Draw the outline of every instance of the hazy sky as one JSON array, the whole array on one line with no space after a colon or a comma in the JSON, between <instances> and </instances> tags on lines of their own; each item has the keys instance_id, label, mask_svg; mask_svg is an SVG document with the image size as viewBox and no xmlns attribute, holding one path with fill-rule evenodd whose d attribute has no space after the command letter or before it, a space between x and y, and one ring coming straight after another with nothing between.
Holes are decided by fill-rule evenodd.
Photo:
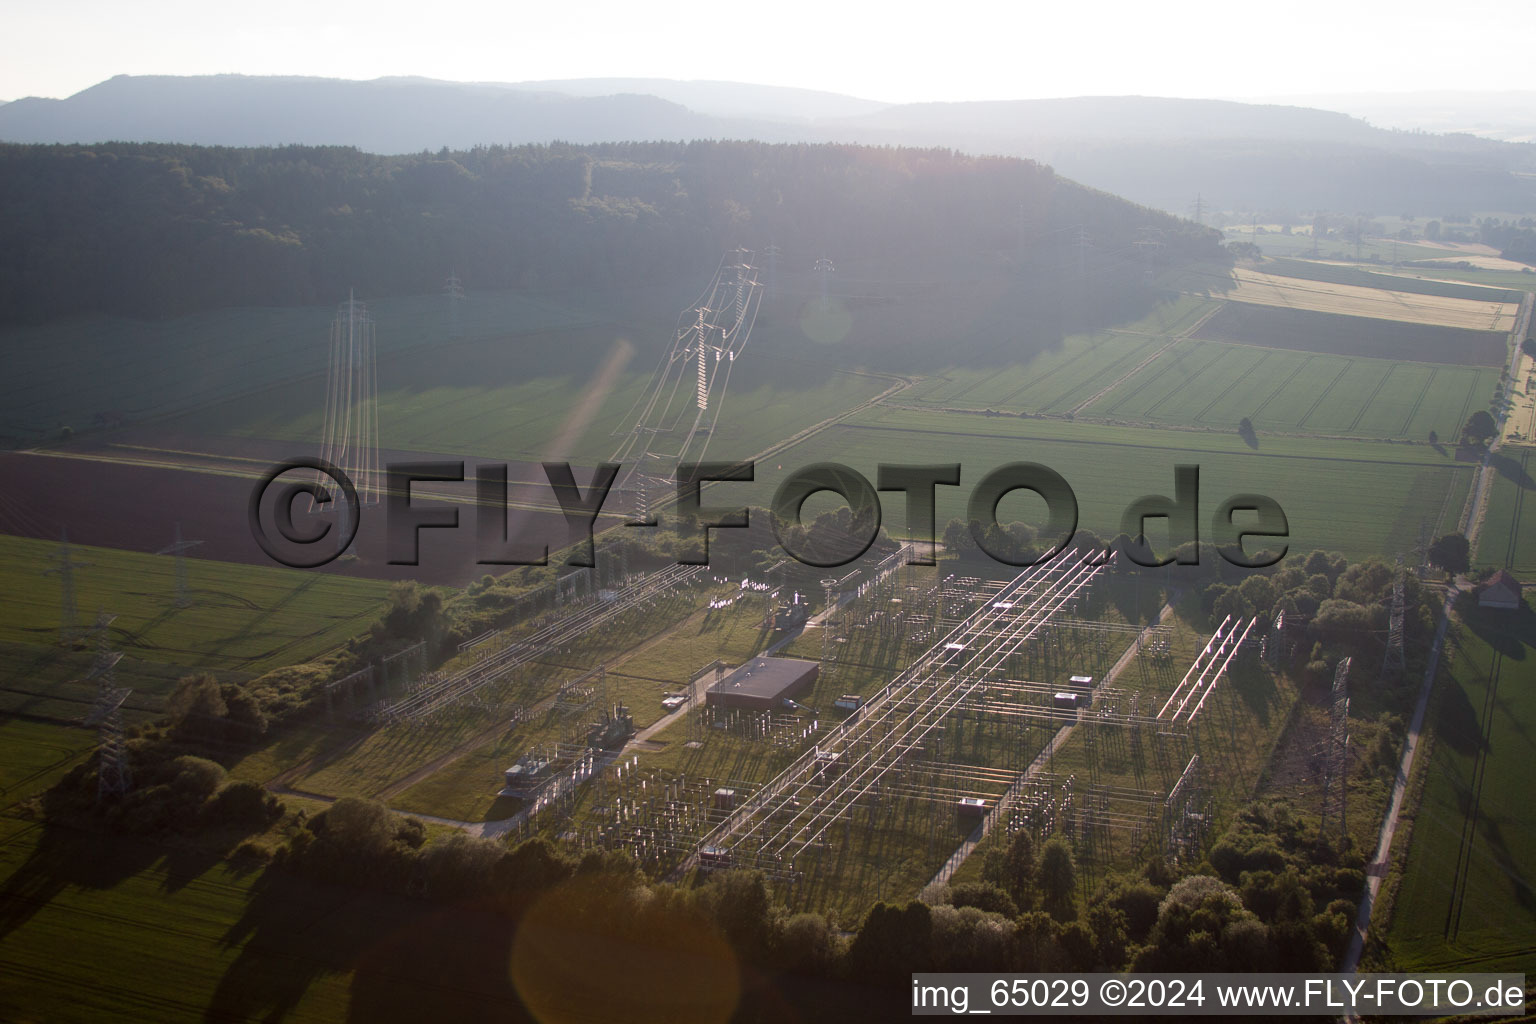
<instances>
[{"instance_id":1,"label":"hazy sky","mask_svg":"<svg viewBox=\"0 0 1536 1024\"><path fill-rule=\"evenodd\" d=\"M393 75L488 81L610 76L716 79L816 88L888 101L991 99L1126 93L1217 97L1422 89L1510 89L1531 87L1529 63L1520 47L1536 36L1536 6L1522 0L1460 0L1453 4L1389 0L1298 0L1282 5L1211 0L1180 3L1050 1L982 6L946 3L894 8L804 0L639 3L634 0L397 2L393 0L269 0L244 6L195 0L5 0L0 6L0 99L66 96L117 74L298 74L362 79Z\"/></svg>"}]
</instances>

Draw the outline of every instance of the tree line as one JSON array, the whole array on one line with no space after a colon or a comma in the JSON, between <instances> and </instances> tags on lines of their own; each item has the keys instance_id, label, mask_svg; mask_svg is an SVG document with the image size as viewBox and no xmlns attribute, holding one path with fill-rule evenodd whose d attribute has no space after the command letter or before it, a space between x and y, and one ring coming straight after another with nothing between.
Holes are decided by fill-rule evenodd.
<instances>
[{"instance_id":1,"label":"tree line","mask_svg":"<svg viewBox=\"0 0 1536 1024\"><path fill-rule=\"evenodd\" d=\"M1159 242L1165 259L1220 258L1219 233L1060 179L1047 167L1022 159L968 156L950 150L703 141L491 147L382 157L345 147L228 148L162 144L0 145L0 322L33 322L90 312L153 318L224 306L329 303L352 288L370 297L437 292L453 270L469 289L623 287L707 273L727 248L776 246L809 264L817 258L898 257L904 265L935 266L960 253L1060 249L1062 229L1082 226L1098 250L1136 252L1136 242ZM1118 272L1129 286L1145 268L1128 258Z\"/></svg>"}]
</instances>

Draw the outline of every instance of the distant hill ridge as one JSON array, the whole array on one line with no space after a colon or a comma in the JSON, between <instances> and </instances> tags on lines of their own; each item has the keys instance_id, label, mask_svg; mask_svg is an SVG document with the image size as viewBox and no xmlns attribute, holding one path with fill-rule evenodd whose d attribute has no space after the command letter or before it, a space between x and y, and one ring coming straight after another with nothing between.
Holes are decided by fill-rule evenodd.
<instances>
[{"instance_id":1,"label":"distant hill ridge","mask_svg":"<svg viewBox=\"0 0 1536 1024\"><path fill-rule=\"evenodd\" d=\"M500 144L716 139L952 147L970 153L1021 156L1046 162L1070 178L1164 209L1184 212L1199 193L1210 208L1443 214L1457 210L1536 211L1536 169L1536 146L1457 135L1384 130L1347 115L1297 106L1134 96L949 103L888 104L829 93L740 83L620 78L501 83L452 83L411 77L356 81L321 78L224 76L119 76L62 100L26 98L0 106L0 140L43 143L129 141L241 146L293 144L354 146L368 153L396 154Z\"/></svg>"}]
</instances>

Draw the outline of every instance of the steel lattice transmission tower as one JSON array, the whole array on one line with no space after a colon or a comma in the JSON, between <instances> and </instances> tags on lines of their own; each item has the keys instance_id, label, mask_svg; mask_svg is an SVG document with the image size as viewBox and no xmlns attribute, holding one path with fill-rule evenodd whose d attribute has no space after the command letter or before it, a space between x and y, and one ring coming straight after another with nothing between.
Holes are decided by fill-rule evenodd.
<instances>
[{"instance_id":1,"label":"steel lattice transmission tower","mask_svg":"<svg viewBox=\"0 0 1536 1024\"><path fill-rule=\"evenodd\" d=\"M66 529L62 532L60 548L49 557L58 565L44 572L45 576L59 576L61 584L60 642L67 645L73 643L78 636L74 570L90 566L94 564L74 560Z\"/></svg>"},{"instance_id":2,"label":"steel lattice transmission tower","mask_svg":"<svg viewBox=\"0 0 1536 1024\"><path fill-rule=\"evenodd\" d=\"M115 667L123 653L111 650L109 627L114 618L100 611L94 626L96 654L90 674L97 686L96 698L85 720L86 726L97 726L99 733L98 770L98 801L124 796L130 785L130 777L123 742L122 706L132 691L128 688L117 686Z\"/></svg>"},{"instance_id":3,"label":"steel lattice transmission tower","mask_svg":"<svg viewBox=\"0 0 1536 1024\"><path fill-rule=\"evenodd\" d=\"M633 425L618 434L624 438L610 460L623 468L614 486L630 509L646 520L666 500L679 462L703 460L719 416L732 367L750 339L763 294L750 251L739 249L726 252L707 290L680 314L672 346L663 356L648 386L625 419Z\"/></svg>"},{"instance_id":4,"label":"steel lattice transmission tower","mask_svg":"<svg viewBox=\"0 0 1536 1024\"><path fill-rule=\"evenodd\" d=\"M1385 654L1381 672L1383 678L1400 675L1405 669L1404 629L1405 613L1405 583L1401 557L1399 557L1393 587L1393 594L1390 612L1388 635Z\"/></svg>"},{"instance_id":5,"label":"steel lattice transmission tower","mask_svg":"<svg viewBox=\"0 0 1536 1024\"><path fill-rule=\"evenodd\" d=\"M190 606L190 592L188 582L188 568L186 562L186 552L203 542L199 540L187 541L182 538L180 521L175 524L173 544L159 550L157 554L173 554L175 561L176 608L184 608Z\"/></svg>"},{"instance_id":6,"label":"steel lattice transmission tower","mask_svg":"<svg viewBox=\"0 0 1536 1024\"><path fill-rule=\"evenodd\" d=\"M824 307L830 303L830 275L836 271L833 261L827 257L822 257L817 260L813 267L813 271L819 275L821 296L822 303Z\"/></svg>"},{"instance_id":7,"label":"steel lattice transmission tower","mask_svg":"<svg viewBox=\"0 0 1536 1024\"><path fill-rule=\"evenodd\" d=\"M375 505L379 499L380 483L377 412L377 366L374 322L364 303L357 301L350 291L348 300L340 305L330 331L328 382L320 457L336 466L353 481L361 505ZM347 515L345 501L333 494L343 516ZM329 489L334 490L334 482L321 481ZM347 532L343 521L342 537Z\"/></svg>"},{"instance_id":8,"label":"steel lattice transmission tower","mask_svg":"<svg viewBox=\"0 0 1536 1024\"><path fill-rule=\"evenodd\" d=\"M1352 658L1346 657L1338 663L1332 687L1330 707L1330 727L1325 756L1325 776L1320 831L1326 835L1332 816L1337 815L1341 839L1347 835L1347 762L1349 701L1347 683Z\"/></svg>"},{"instance_id":9,"label":"steel lattice transmission tower","mask_svg":"<svg viewBox=\"0 0 1536 1024\"><path fill-rule=\"evenodd\" d=\"M835 602L838 596L837 590L839 583L838 578L825 578L820 581L824 592L824 601L822 617L822 672L830 675L835 668L839 651L838 632L834 627Z\"/></svg>"},{"instance_id":10,"label":"steel lattice transmission tower","mask_svg":"<svg viewBox=\"0 0 1536 1024\"><path fill-rule=\"evenodd\" d=\"M444 292L448 303L450 338L458 338L464 336L460 320L460 309L467 296L461 281L458 277L455 269L450 275L444 287Z\"/></svg>"}]
</instances>

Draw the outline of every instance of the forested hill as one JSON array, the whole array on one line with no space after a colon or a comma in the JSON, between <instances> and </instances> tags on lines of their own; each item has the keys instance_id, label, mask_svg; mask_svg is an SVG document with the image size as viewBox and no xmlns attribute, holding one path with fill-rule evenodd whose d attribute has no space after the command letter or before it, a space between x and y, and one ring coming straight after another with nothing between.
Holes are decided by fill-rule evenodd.
<instances>
[{"instance_id":1,"label":"forested hill","mask_svg":"<svg viewBox=\"0 0 1536 1024\"><path fill-rule=\"evenodd\" d=\"M389 157L339 147L221 148L144 144L0 147L0 322L34 322L91 311L151 317L229 305L329 303L352 287L365 296L435 292L455 269L468 289L625 286L707 274L727 247L778 245L789 259L899 257L906 266L945 266L959 257L1002 253L1028 279L1031 267L1057 268L1080 227L1104 259L1094 291L1112 308L1118 280L1129 290L1141 287L1147 251L1168 262L1221 257L1218 233L1059 178L1049 168L1021 159L972 157L950 151L744 142L695 142L501 147Z\"/></svg>"}]
</instances>

